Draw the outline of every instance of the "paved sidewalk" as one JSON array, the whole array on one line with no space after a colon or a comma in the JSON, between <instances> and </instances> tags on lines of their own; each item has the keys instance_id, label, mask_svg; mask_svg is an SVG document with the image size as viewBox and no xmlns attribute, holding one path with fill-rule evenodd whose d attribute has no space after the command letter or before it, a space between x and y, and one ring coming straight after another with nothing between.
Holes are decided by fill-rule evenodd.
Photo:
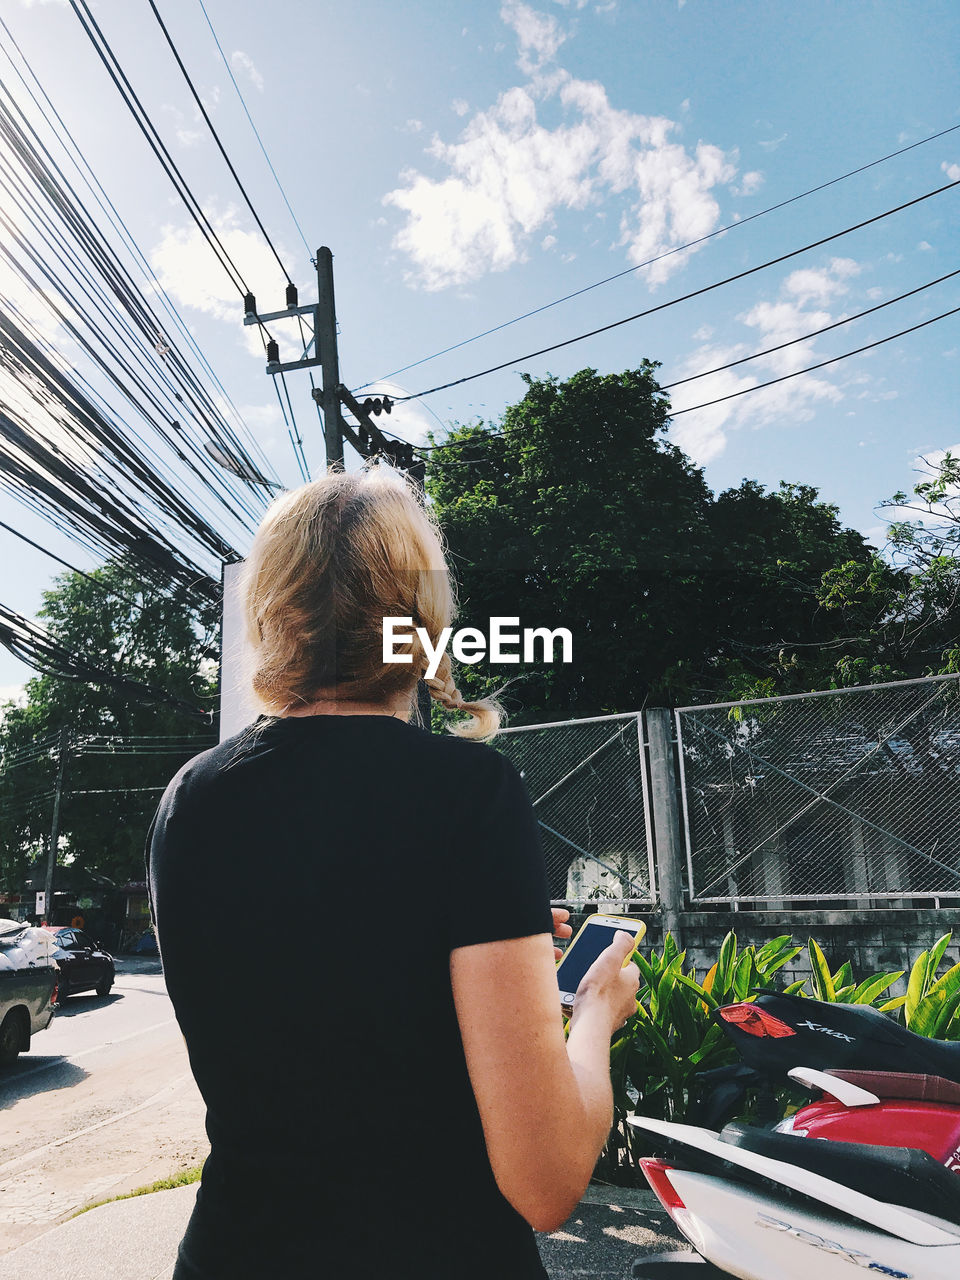
<instances>
[{"instance_id":1,"label":"paved sidewalk","mask_svg":"<svg viewBox=\"0 0 960 1280\"><path fill-rule=\"evenodd\" d=\"M66 1274L73 1280L170 1280L179 1242L192 1209L197 1188L197 1184L118 1201L87 1211L0 1258L0 1280L22 1280L29 1276ZM651 1192L591 1187L575 1212L560 1231L538 1238L544 1262L552 1280L629 1280L633 1261L643 1253L652 1253L678 1246L676 1236L671 1230L666 1216Z\"/></svg>"}]
</instances>

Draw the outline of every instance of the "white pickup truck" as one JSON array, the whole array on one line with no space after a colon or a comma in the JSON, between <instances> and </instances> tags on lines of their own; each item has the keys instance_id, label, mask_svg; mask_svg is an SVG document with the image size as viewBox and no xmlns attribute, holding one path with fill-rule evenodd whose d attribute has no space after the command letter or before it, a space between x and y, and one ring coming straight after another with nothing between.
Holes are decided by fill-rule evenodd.
<instances>
[{"instance_id":1,"label":"white pickup truck","mask_svg":"<svg viewBox=\"0 0 960 1280\"><path fill-rule=\"evenodd\" d=\"M32 1034L46 1028L53 1018L59 971L53 956L53 937L47 931L10 920L0 919L0 1067L12 1064L20 1052L29 1049Z\"/></svg>"}]
</instances>

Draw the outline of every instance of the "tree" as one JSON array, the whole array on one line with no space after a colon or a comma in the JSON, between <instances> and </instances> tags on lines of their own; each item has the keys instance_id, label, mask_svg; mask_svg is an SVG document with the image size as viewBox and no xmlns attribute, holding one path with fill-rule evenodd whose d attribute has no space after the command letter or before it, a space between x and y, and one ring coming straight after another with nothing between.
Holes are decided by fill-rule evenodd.
<instances>
[{"instance_id":1,"label":"tree","mask_svg":"<svg viewBox=\"0 0 960 1280\"><path fill-rule=\"evenodd\" d=\"M710 553L709 494L702 475L666 437L668 403L654 379L655 365L645 361L639 369L605 377L587 368L566 381L527 378L524 399L507 409L500 425L455 426L447 447L434 451L427 486L444 528L460 582L463 620L484 630L491 615L519 616L523 627L567 627L574 635L574 661L571 665L531 663L500 669L486 687L510 675L519 682L507 700L529 720L620 711L641 705L676 660L698 654L704 583L703 566ZM466 667L460 672L464 687L478 692L486 686Z\"/></svg>"},{"instance_id":2,"label":"tree","mask_svg":"<svg viewBox=\"0 0 960 1280\"><path fill-rule=\"evenodd\" d=\"M29 868L44 856L50 830L52 793L57 766L56 735L67 728L72 743L61 815L61 858L79 869L94 870L118 883L142 877L144 835L163 785L193 750L192 741L212 738L212 723L201 714L214 708L216 657L208 638L218 620L212 609L201 616L185 603L183 590L146 587L137 569L115 561L87 576L71 572L56 579L38 615L61 644L82 655L109 675L161 691L176 702L196 706L196 718L163 701L135 701L127 685L79 683L44 673L27 682L23 704L9 703L0 713L0 782L0 888L19 889ZM159 740L175 736L185 744L179 756L161 755L147 742L139 742L140 754L122 748L109 755L82 749L85 738L118 735ZM38 741L43 749L31 755Z\"/></svg>"},{"instance_id":3,"label":"tree","mask_svg":"<svg viewBox=\"0 0 960 1280\"><path fill-rule=\"evenodd\" d=\"M638 369L607 377L587 368L568 380L525 378L527 392L496 424L457 425L431 457L427 488L446 532L460 587L463 622L485 628L491 615L520 616L522 626L569 627L575 638L574 663L568 667L525 662L505 674L518 677L507 703L521 722L631 710L648 701L676 704L792 692L850 682L902 595L904 584L856 531L842 527L836 508L821 501L813 486L784 484L772 494L750 479L714 498L699 471L666 437L670 404L655 382L656 364L646 361ZM460 684L473 693L487 692L504 679L504 668L487 678L461 667Z\"/></svg>"},{"instance_id":4,"label":"tree","mask_svg":"<svg viewBox=\"0 0 960 1280\"><path fill-rule=\"evenodd\" d=\"M854 682L852 672L863 673L860 659L873 655L874 680L901 674L896 646L883 630L903 592L903 576L883 561L858 531L842 527L836 506L822 502L815 487L781 482L778 491L767 492L756 481L744 480L738 488L722 492L711 506L710 520L718 566L714 589L716 655L711 663L720 678L720 686L730 698L797 692Z\"/></svg>"}]
</instances>

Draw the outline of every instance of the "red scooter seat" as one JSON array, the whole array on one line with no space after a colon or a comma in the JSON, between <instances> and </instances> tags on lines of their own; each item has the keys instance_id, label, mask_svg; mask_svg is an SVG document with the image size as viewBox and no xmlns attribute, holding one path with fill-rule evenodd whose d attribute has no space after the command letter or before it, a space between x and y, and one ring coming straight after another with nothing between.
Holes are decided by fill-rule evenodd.
<instances>
[{"instance_id":1,"label":"red scooter seat","mask_svg":"<svg viewBox=\"0 0 960 1280\"><path fill-rule=\"evenodd\" d=\"M881 1071L830 1069L827 1074L867 1090L882 1099L899 1099L960 1105L960 1084L934 1075Z\"/></svg>"}]
</instances>

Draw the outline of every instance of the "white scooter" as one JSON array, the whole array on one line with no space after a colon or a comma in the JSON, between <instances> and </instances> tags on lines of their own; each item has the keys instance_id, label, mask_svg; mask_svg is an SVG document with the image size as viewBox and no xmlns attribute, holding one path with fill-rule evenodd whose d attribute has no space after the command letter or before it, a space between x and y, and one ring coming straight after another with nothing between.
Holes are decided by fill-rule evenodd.
<instances>
[{"instance_id":1,"label":"white scooter","mask_svg":"<svg viewBox=\"0 0 960 1280\"><path fill-rule=\"evenodd\" d=\"M704 1280L732 1276L744 1280L850 1280L864 1273L904 1280L953 1280L960 1275L960 1179L949 1164L920 1149L845 1141L825 1141L806 1136L827 1113L847 1112L882 1123L885 1109L928 1106L904 1098L904 1081L914 1081L913 1098L924 1098L936 1083L954 1091L958 1087L929 1077L876 1073L876 1092L863 1085L869 1073L828 1073L797 1067L789 1073L795 1081L825 1096L772 1131L729 1124L722 1132L640 1117L628 1121L644 1133L657 1157L641 1161L648 1181L681 1233L696 1249L637 1261L633 1271L638 1280ZM884 1093L883 1081L899 1093L893 1104Z\"/></svg>"}]
</instances>

